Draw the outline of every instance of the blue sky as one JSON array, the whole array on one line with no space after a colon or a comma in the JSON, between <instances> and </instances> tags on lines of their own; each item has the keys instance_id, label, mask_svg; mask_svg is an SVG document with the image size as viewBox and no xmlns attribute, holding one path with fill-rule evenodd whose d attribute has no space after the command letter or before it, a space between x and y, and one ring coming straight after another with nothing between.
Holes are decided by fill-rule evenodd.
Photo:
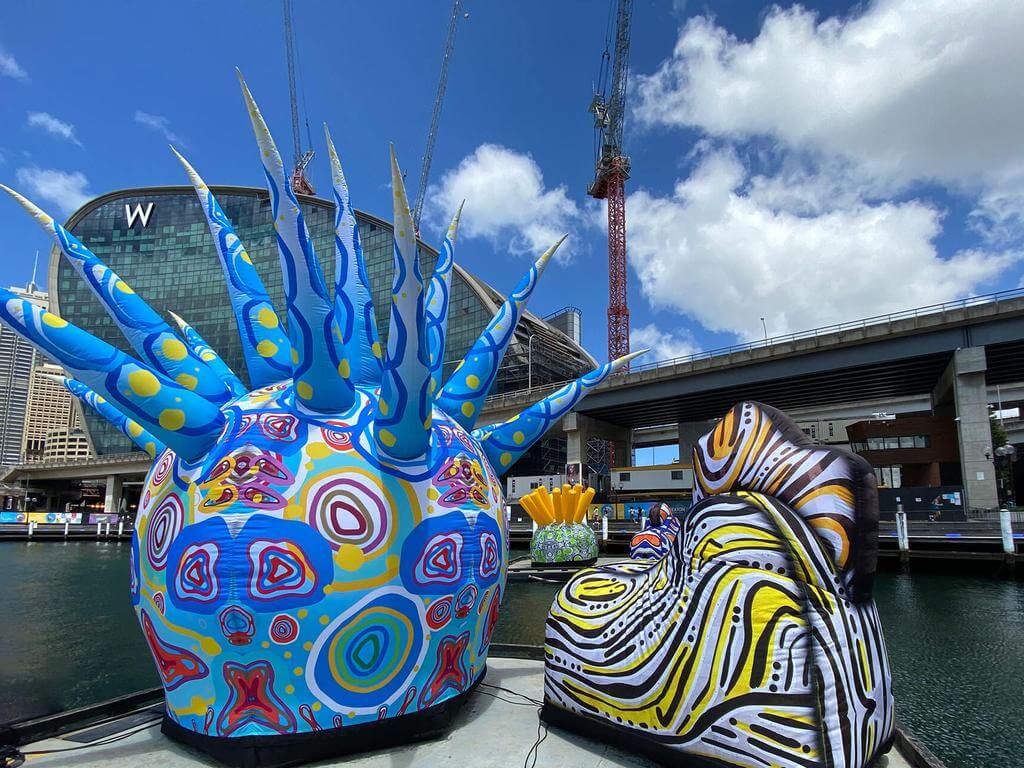
<instances>
[{"instance_id":1,"label":"blue sky","mask_svg":"<svg viewBox=\"0 0 1024 768\"><path fill-rule=\"evenodd\" d=\"M904 1L771 7L741 0L702 3L635 1L627 148L634 165L629 191L630 293L634 345L653 345L658 358L761 336L762 315L772 335L1019 285L1024 189L1024 109L1015 88L1024 77L1024 57L1011 32L1024 26L1021 3L998 0L953 3ZM166 144L172 140L210 183L262 184L260 166L232 68L240 66L282 148L291 147L280 2L146 4L49 2L0 8L0 178L60 218L92 195L123 187L186 183ZM461 20L433 167L424 236L434 242L457 199L468 197L458 261L504 291L557 233L571 232L563 258L551 265L530 307L542 315L571 302L584 311L584 344L603 360L607 287L603 211L584 194L592 175L592 124L587 109L604 41L608 5L598 2L467 3L470 18ZM296 0L294 15L303 93L317 151L311 177L323 189L328 179L320 124L329 122L358 207L390 218L386 144L394 142L414 196L450 5L446 2L345 3ZM49 252L46 238L13 202L0 202L0 283L26 283L35 251Z\"/></svg>"}]
</instances>

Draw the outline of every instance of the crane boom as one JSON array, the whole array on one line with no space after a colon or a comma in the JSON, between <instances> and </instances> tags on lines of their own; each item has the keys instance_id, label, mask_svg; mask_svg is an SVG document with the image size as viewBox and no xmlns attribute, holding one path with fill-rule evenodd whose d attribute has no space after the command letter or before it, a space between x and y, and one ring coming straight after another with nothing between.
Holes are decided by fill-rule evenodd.
<instances>
[{"instance_id":1,"label":"crane boom","mask_svg":"<svg viewBox=\"0 0 1024 768\"><path fill-rule=\"evenodd\" d=\"M419 231L422 212L432 159L448 77L448 71L454 45L458 16L461 9L461 0L453 0L452 8L442 60L440 73L425 150L423 157L417 198L413 212L413 218L415 229Z\"/></svg>"},{"instance_id":2,"label":"crane boom","mask_svg":"<svg viewBox=\"0 0 1024 768\"><path fill-rule=\"evenodd\" d=\"M632 7L633 0L618 0L615 27L614 55L611 74L610 95L604 90L606 84L602 82L591 103L590 110L595 116L595 129L597 133L597 157L595 163L595 178L587 193L595 199L607 199L608 217L609 300L608 309L608 358L612 360L628 354L630 326L628 303L625 204L625 181L629 178L631 167L629 158L623 154L623 135ZM605 63L609 55L607 47L601 62ZM628 369L628 365L621 368L620 373Z\"/></svg>"},{"instance_id":3,"label":"crane boom","mask_svg":"<svg viewBox=\"0 0 1024 768\"><path fill-rule=\"evenodd\" d=\"M296 82L294 39L292 20L291 0L283 0L284 28L293 138L294 156L295 164L291 179L292 188L295 193L313 195L315 191L306 175L305 170L313 156L312 148L302 153Z\"/></svg>"}]
</instances>

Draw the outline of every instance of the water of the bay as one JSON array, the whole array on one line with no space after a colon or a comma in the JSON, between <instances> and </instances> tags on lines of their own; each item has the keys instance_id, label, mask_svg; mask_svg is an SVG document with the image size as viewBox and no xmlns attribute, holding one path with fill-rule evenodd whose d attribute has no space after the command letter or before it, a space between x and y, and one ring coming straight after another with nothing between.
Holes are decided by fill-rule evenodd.
<instances>
[{"instance_id":1,"label":"water of the bay","mask_svg":"<svg viewBox=\"0 0 1024 768\"><path fill-rule=\"evenodd\" d=\"M878 578L875 592L893 667L898 717L951 768L998 768L1018 764L1024 749L1024 730L1018 726L1024 683L1024 582L927 572L904 574L883 571ZM0 543L0 723L74 707L156 685L158 681L128 600L128 547L125 543ZM557 585L541 583L512 583L509 588L494 638L496 642L542 644L544 620Z\"/></svg>"}]
</instances>

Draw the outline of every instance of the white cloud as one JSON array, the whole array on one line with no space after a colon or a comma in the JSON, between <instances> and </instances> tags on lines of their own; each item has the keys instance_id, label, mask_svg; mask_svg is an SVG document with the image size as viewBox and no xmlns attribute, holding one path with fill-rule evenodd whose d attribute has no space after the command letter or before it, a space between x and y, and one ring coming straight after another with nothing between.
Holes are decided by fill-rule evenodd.
<instances>
[{"instance_id":1,"label":"white cloud","mask_svg":"<svg viewBox=\"0 0 1024 768\"><path fill-rule=\"evenodd\" d=\"M1024 176L1024 102L1019 98L1018 85L1024 78L1024 46L1020 45L1019 30L1024 28L1024 4L1016 0L876 0L848 18L833 17L823 20L800 6L770 9L755 40L741 41L704 16L691 19L682 30L672 56L652 75L639 78L637 112L642 122L672 126L695 126L713 135L735 139L767 134L791 146L852 159L877 178L896 186L923 179L952 184L998 186Z\"/></svg>"},{"instance_id":2,"label":"white cloud","mask_svg":"<svg viewBox=\"0 0 1024 768\"><path fill-rule=\"evenodd\" d=\"M426 210L427 220L435 227L443 227L464 198L466 202L460 225L460 237L485 237L496 245L517 254L539 255L566 233L572 231L580 218L580 208L568 197L565 185L552 188L546 187L540 168L530 155L520 153L502 146L484 143L461 161L457 167L444 173L438 185L431 185L427 195ZM571 237L558 251L555 258L565 263L574 251Z\"/></svg>"},{"instance_id":3,"label":"white cloud","mask_svg":"<svg viewBox=\"0 0 1024 768\"><path fill-rule=\"evenodd\" d=\"M27 126L39 128L51 134L72 142L81 147L81 143L76 137L74 131L74 126L55 117L45 112L29 112L27 116Z\"/></svg>"},{"instance_id":4,"label":"white cloud","mask_svg":"<svg viewBox=\"0 0 1024 768\"><path fill-rule=\"evenodd\" d=\"M167 141L171 143L184 144L183 140L170 129L168 118L164 116L151 114L137 109L134 115L134 121L162 134Z\"/></svg>"},{"instance_id":5,"label":"white cloud","mask_svg":"<svg viewBox=\"0 0 1024 768\"><path fill-rule=\"evenodd\" d=\"M19 168L16 173L17 179L23 193L33 201L45 200L55 203L63 213L70 214L93 197L88 191L88 179L80 172L67 172L55 169L33 168Z\"/></svg>"},{"instance_id":6,"label":"white cloud","mask_svg":"<svg viewBox=\"0 0 1024 768\"><path fill-rule=\"evenodd\" d=\"M689 331L684 330L673 332L663 332L654 323L630 329L630 349L634 352L645 348L652 350L644 357L638 361L642 364L689 356L701 350Z\"/></svg>"},{"instance_id":7,"label":"white cloud","mask_svg":"<svg viewBox=\"0 0 1024 768\"><path fill-rule=\"evenodd\" d=\"M643 292L653 306L688 314L712 331L731 331L746 339L760 338L762 315L773 335L944 301L975 292L1020 258L1020 253L963 250L944 260L937 254L933 241L941 229L942 212L920 201L867 203L854 199L815 215L802 215L766 195L765 189L782 187L775 178L752 179L732 151L724 148L705 155L689 178L678 182L671 197L658 197L642 190L630 195L627 203L631 267L638 273ZM821 191L830 185L807 175L805 188Z\"/></svg>"},{"instance_id":8,"label":"white cloud","mask_svg":"<svg viewBox=\"0 0 1024 768\"><path fill-rule=\"evenodd\" d=\"M14 57L6 52L1 46L0 49L0 76L4 76L16 79L27 80L28 76L24 69L18 63Z\"/></svg>"}]
</instances>

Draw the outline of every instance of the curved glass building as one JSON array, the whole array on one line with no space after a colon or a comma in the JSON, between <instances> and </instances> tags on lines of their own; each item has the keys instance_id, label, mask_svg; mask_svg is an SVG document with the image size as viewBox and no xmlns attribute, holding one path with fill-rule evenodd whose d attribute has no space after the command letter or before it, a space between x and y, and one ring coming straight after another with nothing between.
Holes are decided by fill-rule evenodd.
<instances>
[{"instance_id":1,"label":"curved glass building","mask_svg":"<svg viewBox=\"0 0 1024 768\"><path fill-rule=\"evenodd\" d=\"M105 194L83 205L64 225L169 321L168 309L188 321L244 380L246 375L236 328L216 250L196 194L191 186L130 189ZM493 394L568 380L593 368L597 363L575 340L528 312L501 366ZM260 188L216 186L211 188L250 255L280 313L285 318L281 274L268 193ZM472 345L503 299L503 295L456 265L452 283L445 371L446 378ZM71 322L131 354L128 344L88 287L54 247L48 271L51 309ZM379 218L356 211L382 341L386 342L392 273L392 226ZM299 199L328 284L333 285L334 261L334 203L305 195ZM133 446L102 418L86 411L86 428L98 455L131 451ZM438 251L420 241L421 274L431 275Z\"/></svg>"}]
</instances>

